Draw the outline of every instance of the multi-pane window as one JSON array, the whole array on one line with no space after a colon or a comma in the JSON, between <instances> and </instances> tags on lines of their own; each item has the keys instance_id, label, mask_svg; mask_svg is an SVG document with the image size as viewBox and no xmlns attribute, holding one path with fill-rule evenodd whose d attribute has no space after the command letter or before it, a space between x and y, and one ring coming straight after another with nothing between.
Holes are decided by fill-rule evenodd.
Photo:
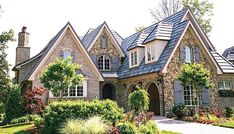
<instances>
[{"instance_id":1,"label":"multi-pane window","mask_svg":"<svg viewBox=\"0 0 234 134\"><path fill-rule=\"evenodd\" d=\"M130 66L136 66L137 64L137 51L134 51L130 52Z\"/></svg>"},{"instance_id":2,"label":"multi-pane window","mask_svg":"<svg viewBox=\"0 0 234 134\"><path fill-rule=\"evenodd\" d=\"M98 60L98 66L99 70L104 71L109 71L110 69L110 60L108 56L107 55L103 55L99 57Z\"/></svg>"},{"instance_id":3,"label":"multi-pane window","mask_svg":"<svg viewBox=\"0 0 234 134\"><path fill-rule=\"evenodd\" d=\"M63 93L63 97L82 97L83 95L83 84L82 83L78 85L74 85L69 88L64 90Z\"/></svg>"},{"instance_id":4,"label":"multi-pane window","mask_svg":"<svg viewBox=\"0 0 234 134\"><path fill-rule=\"evenodd\" d=\"M101 49L102 48L106 48L107 46L107 40L106 36L102 35L100 38Z\"/></svg>"},{"instance_id":5,"label":"multi-pane window","mask_svg":"<svg viewBox=\"0 0 234 134\"><path fill-rule=\"evenodd\" d=\"M198 96L193 86L186 86L184 89L184 104L188 106L198 105L198 100L199 102L198 97Z\"/></svg>"},{"instance_id":6,"label":"multi-pane window","mask_svg":"<svg viewBox=\"0 0 234 134\"><path fill-rule=\"evenodd\" d=\"M185 62L187 63L191 63L192 61L192 49L190 47L186 46L185 47Z\"/></svg>"},{"instance_id":7,"label":"multi-pane window","mask_svg":"<svg viewBox=\"0 0 234 134\"><path fill-rule=\"evenodd\" d=\"M149 45L151 46L147 46L147 62L149 62L155 60L155 54L154 45Z\"/></svg>"},{"instance_id":8,"label":"multi-pane window","mask_svg":"<svg viewBox=\"0 0 234 134\"><path fill-rule=\"evenodd\" d=\"M63 59L66 59L67 57L71 57L72 55L71 51L63 51Z\"/></svg>"},{"instance_id":9,"label":"multi-pane window","mask_svg":"<svg viewBox=\"0 0 234 134\"><path fill-rule=\"evenodd\" d=\"M218 89L221 90L231 90L231 82L229 81L219 81L218 84Z\"/></svg>"}]
</instances>

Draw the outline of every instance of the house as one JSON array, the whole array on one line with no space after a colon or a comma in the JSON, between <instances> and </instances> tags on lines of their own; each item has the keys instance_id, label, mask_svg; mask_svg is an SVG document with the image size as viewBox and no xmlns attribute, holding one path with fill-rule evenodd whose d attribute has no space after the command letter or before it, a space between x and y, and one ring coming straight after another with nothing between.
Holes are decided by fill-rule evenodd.
<instances>
[{"instance_id":1,"label":"house","mask_svg":"<svg viewBox=\"0 0 234 134\"><path fill-rule=\"evenodd\" d=\"M27 33L26 28L22 28L22 32L19 33L19 42L16 51L16 64L14 68L17 83L21 83L22 91L35 87L43 86L40 82L39 78L43 69L45 69L49 63L54 62L56 58L65 58L68 56L73 56L73 61L81 65L81 72L85 78L81 84L66 89L63 95L68 98L80 98L91 99L95 98L116 100L119 105L128 108L128 95L135 90L136 85L140 86L148 91L150 100L149 110L154 112L158 115L162 115L169 114L174 105L182 103L188 106L194 105L191 98L197 98L195 103L206 106L222 108L225 106L234 106L234 98L220 95L220 91L226 91L233 92L234 74L234 66L225 58L218 53L206 35L201 29L193 15L189 9L184 9L166 18L161 21L150 26L139 32L133 34L128 37L123 39L117 32L110 29L106 22L103 23L94 29L89 29L87 33L81 39L76 33L72 26L69 22L60 30L38 54L30 58L30 48L28 44L29 33ZM201 97L195 94L193 86L182 87L176 79L180 74L180 68L183 63L192 63L194 62L202 64L210 71L212 79L215 84L214 89L210 90L202 89ZM43 96L44 101L54 97L48 90Z\"/></svg>"}]
</instances>

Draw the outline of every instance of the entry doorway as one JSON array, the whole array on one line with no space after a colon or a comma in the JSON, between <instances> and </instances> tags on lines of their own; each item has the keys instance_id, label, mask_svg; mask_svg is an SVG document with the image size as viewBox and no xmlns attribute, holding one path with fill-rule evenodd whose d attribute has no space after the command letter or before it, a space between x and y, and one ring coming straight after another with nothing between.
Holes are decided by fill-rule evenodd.
<instances>
[{"instance_id":1,"label":"entry doorway","mask_svg":"<svg viewBox=\"0 0 234 134\"><path fill-rule=\"evenodd\" d=\"M115 100L115 89L113 84L108 83L104 85L102 89L102 99L106 99Z\"/></svg>"},{"instance_id":2,"label":"entry doorway","mask_svg":"<svg viewBox=\"0 0 234 134\"><path fill-rule=\"evenodd\" d=\"M159 94L158 87L153 83L151 84L150 85L148 89L149 99L149 110L150 112L154 112L155 115L160 115L160 103Z\"/></svg>"}]
</instances>

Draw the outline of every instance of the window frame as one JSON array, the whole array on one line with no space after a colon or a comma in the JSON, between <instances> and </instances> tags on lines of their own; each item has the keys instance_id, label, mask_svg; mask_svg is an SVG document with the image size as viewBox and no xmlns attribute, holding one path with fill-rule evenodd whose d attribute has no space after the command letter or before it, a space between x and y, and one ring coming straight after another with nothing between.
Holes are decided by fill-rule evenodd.
<instances>
[{"instance_id":1,"label":"window frame","mask_svg":"<svg viewBox=\"0 0 234 134\"><path fill-rule=\"evenodd\" d=\"M185 45L187 46L183 46L185 47L185 60L184 58L185 63L192 63L193 61L193 49L189 46ZM188 58L189 56L189 60Z\"/></svg>"},{"instance_id":2,"label":"window frame","mask_svg":"<svg viewBox=\"0 0 234 134\"><path fill-rule=\"evenodd\" d=\"M101 35L100 38L100 44L101 48L107 48L108 44L108 40L106 36L105 35ZM103 44L105 41L105 45Z\"/></svg>"},{"instance_id":3,"label":"window frame","mask_svg":"<svg viewBox=\"0 0 234 134\"><path fill-rule=\"evenodd\" d=\"M154 44L152 44L147 46L146 47L146 63L150 63L155 61L156 60L155 55L156 57L155 52L155 48Z\"/></svg>"},{"instance_id":4,"label":"window frame","mask_svg":"<svg viewBox=\"0 0 234 134\"><path fill-rule=\"evenodd\" d=\"M84 78L82 82L79 84L82 85L83 89L82 88L83 92L83 95L82 96L78 96L78 92L77 89L78 85L75 85L76 89L75 93L76 95L75 96L71 96L70 93L70 86L69 88L64 90L62 94L67 91L67 94L69 95L65 96L63 94L63 98L83 98L87 97L87 80L89 79L85 78ZM49 98L57 98L56 95L55 97L51 91L49 91Z\"/></svg>"},{"instance_id":5,"label":"window frame","mask_svg":"<svg viewBox=\"0 0 234 134\"><path fill-rule=\"evenodd\" d=\"M107 55L102 55L98 57L97 62L98 69L101 71L111 71L111 61L109 56ZM102 61L99 61L100 58L102 58ZM110 61L108 62L110 63L106 63L107 61L106 60ZM103 64L102 65L102 66L99 65ZM109 68L108 66L109 64Z\"/></svg>"},{"instance_id":6,"label":"window frame","mask_svg":"<svg viewBox=\"0 0 234 134\"><path fill-rule=\"evenodd\" d=\"M194 86L190 85L183 88L185 89L183 89L184 95L183 93L184 100L184 104L187 106L194 106L194 105L193 102L194 104L193 100L194 92L196 93L196 89L195 91ZM198 106L200 101L199 99L199 95L197 93L197 100L195 100L195 106ZM187 102L190 104L186 104L186 100ZM188 94L185 93L188 92ZM189 99L187 99L188 96Z\"/></svg>"},{"instance_id":7,"label":"window frame","mask_svg":"<svg viewBox=\"0 0 234 134\"><path fill-rule=\"evenodd\" d=\"M138 66L138 55L137 50L134 50L129 53L129 59L130 57L129 62L130 68Z\"/></svg>"},{"instance_id":8,"label":"window frame","mask_svg":"<svg viewBox=\"0 0 234 134\"><path fill-rule=\"evenodd\" d=\"M223 80L224 81L218 81L217 84L218 90L232 90L232 82L231 81L227 81ZM222 83L223 84L223 88L219 88L219 83ZM226 88L226 83L229 83L229 88Z\"/></svg>"}]
</instances>

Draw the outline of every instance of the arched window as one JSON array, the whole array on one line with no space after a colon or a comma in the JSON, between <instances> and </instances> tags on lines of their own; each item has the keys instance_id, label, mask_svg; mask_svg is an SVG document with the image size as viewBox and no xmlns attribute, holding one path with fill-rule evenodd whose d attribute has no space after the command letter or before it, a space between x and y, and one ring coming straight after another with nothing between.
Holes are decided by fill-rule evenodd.
<instances>
[{"instance_id":1,"label":"arched window","mask_svg":"<svg viewBox=\"0 0 234 134\"><path fill-rule=\"evenodd\" d=\"M186 46L185 47L185 62L187 63L191 63L192 61L192 49L190 47Z\"/></svg>"},{"instance_id":2,"label":"arched window","mask_svg":"<svg viewBox=\"0 0 234 134\"><path fill-rule=\"evenodd\" d=\"M107 55L103 55L99 57L98 60L98 69L102 71L109 71L110 69L110 60L108 56Z\"/></svg>"},{"instance_id":3,"label":"arched window","mask_svg":"<svg viewBox=\"0 0 234 134\"><path fill-rule=\"evenodd\" d=\"M106 36L102 35L100 38L100 42L101 48L106 48L107 46L107 40Z\"/></svg>"}]
</instances>

